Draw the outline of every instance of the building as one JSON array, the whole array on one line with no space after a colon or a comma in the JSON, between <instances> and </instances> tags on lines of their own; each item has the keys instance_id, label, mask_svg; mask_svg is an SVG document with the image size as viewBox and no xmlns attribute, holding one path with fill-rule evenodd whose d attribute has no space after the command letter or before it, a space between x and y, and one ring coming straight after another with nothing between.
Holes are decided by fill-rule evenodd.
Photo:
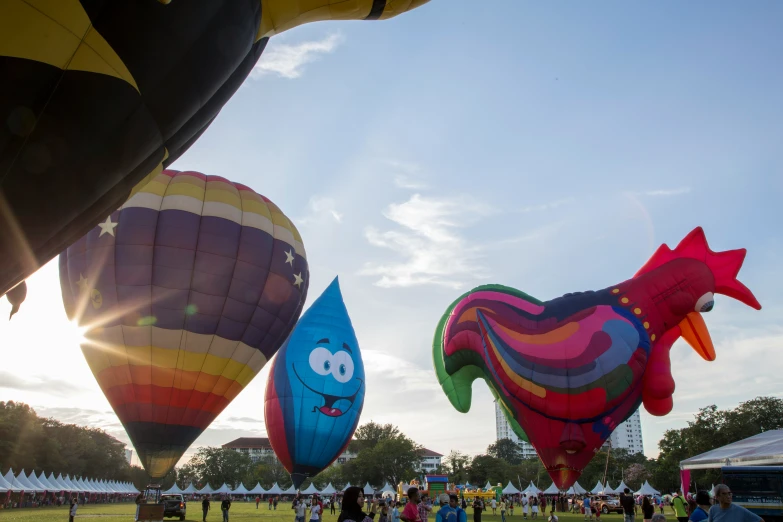
<instances>
[{"instance_id":1,"label":"building","mask_svg":"<svg viewBox=\"0 0 783 522\"><path fill-rule=\"evenodd\" d=\"M436 452L426 448L423 448L419 453L421 457L420 467L419 471L426 473L432 473L441 466L441 460L443 456L442 454Z\"/></svg>"},{"instance_id":2,"label":"building","mask_svg":"<svg viewBox=\"0 0 783 522\"><path fill-rule=\"evenodd\" d=\"M637 410L626 421L619 425L610 436L611 446L614 449L627 449L631 454L640 453L644 451L639 410Z\"/></svg>"},{"instance_id":3,"label":"building","mask_svg":"<svg viewBox=\"0 0 783 522\"><path fill-rule=\"evenodd\" d=\"M532 445L528 442L521 440L511 428L497 401L495 401L496 427L496 436L497 440L504 439L510 439L520 445L523 457L526 458L536 458L537 456L536 452Z\"/></svg>"},{"instance_id":4,"label":"building","mask_svg":"<svg viewBox=\"0 0 783 522\"><path fill-rule=\"evenodd\" d=\"M132 463L133 451L132 449L125 449L125 458L129 465Z\"/></svg>"}]
</instances>

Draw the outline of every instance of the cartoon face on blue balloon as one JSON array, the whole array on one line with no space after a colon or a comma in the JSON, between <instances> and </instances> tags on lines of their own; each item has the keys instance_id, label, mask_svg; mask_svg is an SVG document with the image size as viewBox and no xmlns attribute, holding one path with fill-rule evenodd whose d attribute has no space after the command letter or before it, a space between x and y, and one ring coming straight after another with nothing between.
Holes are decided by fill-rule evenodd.
<instances>
[{"instance_id":1,"label":"cartoon face on blue balloon","mask_svg":"<svg viewBox=\"0 0 783 522\"><path fill-rule=\"evenodd\" d=\"M278 353L271 370L265 396L265 417L270 442L277 456L292 476L297 487L307 476L313 476L331 464L342 452L350 440L358 424L365 393L365 374L358 343L340 291L338 279L337 277L301 318L287 341Z\"/></svg>"}]
</instances>

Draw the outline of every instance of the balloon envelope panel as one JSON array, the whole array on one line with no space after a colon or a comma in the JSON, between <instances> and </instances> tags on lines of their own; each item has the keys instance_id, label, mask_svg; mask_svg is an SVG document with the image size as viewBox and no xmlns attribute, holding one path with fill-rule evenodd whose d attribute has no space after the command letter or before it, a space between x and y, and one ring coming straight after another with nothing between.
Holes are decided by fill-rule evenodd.
<instances>
[{"instance_id":1,"label":"balloon envelope panel","mask_svg":"<svg viewBox=\"0 0 783 522\"><path fill-rule=\"evenodd\" d=\"M365 372L358 343L336 278L305 313L274 361L267 385L265 397L265 415L268 434L275 453L292 476L297 487L308 476L312 476L324 469L340 455L350 440L359 421L365 393Z\"/></svg>"},{"instance_id":2,"label":"balloon envelope panel","mask_svg":"<svg viewBox=\"0 0 783 522\"><path fill-rule=\"evenodd\" d=\"M60 255L60 278L64 304L69 316L88 328L82 350L104 393L125 427L147 471L156 478L165 475L198 436L261 369L283 343L300 315L309 282L306 255L298 230L272 202L244 186L218 177L192 172L164 171L94 230Z\"/></svg>"}]
</instances>

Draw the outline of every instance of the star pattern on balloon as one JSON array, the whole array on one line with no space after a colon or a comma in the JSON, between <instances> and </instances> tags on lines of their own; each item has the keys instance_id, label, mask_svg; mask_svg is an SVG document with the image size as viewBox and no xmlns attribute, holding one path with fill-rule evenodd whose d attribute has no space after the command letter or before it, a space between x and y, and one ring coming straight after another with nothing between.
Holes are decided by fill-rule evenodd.
<instances>
[{"instance_id":1,"label":"star pattern on balloon","mask_svg":"<svg viewBox=\"0 0 783 522\"><path fill-rule=\"evenodd\" d=\"M289 251L285 252L286 258L286 263L291 265L293 267L294 258L293 253L290 249Z\"/></svg>"},{"instance_id":2,"label":"star pattern on balloon","mask_svg":"<svg viewBox=\"0 0 783 522\"><path fill-rule=\"evenodd\" d=\"M100 237L107 233L112 236L116 238L114 230L117 227L118 223L112 222L111 217L112 216L108 216L105 222L97 224L101 230L99 237Z\"/></svg>"},{"instance_id":3,"label":"star pattern on balloon","mask_svg":"<svg viewBox=\"0 0 783 522\"><path fill-rule=\"evenodd\" d=\"M303 283L303 279L300 272L299 274L294 274L294 285L301 289L301 284Z\"/></svg>"},{"instance_id":4,"label":"star pattern on balloon","mask_svg":"<svg viewBox=\"0 0 783 522\"><path fill-rule=\"evenodd\" d=\"M89 290L89 284L87 279L80 272L80 279L76 281L76 283L79 288L79 292L80 294Z\"/></svg>"}]
</instances>

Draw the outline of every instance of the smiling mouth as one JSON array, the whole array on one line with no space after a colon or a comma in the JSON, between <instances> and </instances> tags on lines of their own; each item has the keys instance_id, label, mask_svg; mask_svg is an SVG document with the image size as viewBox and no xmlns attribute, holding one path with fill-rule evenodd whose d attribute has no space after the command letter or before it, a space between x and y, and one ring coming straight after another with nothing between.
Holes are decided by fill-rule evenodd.
<instances>
[{"instance_id":1,"label":"smiling mouth","mask_svg":"<svg viewBox=\"0 0 783 522\"><path fill-rule=\"evenodd\" d=\"M324 400L324 405L320 407L314 407L312 411L314 412L318 411L323 414L330 417L339 417L345 414L349 410L351 409L357 396L361 390L363 382L361 378L356 378L360 383L355 393L349 396L339 396L327 394L318 391L307 385L299 375L294 365L293 367L294 373L305 388L321 396ZM349 406L344 410L334 407L334 404L341 400L345 400L349 402Z\"/></svg>"}]
</instances>

